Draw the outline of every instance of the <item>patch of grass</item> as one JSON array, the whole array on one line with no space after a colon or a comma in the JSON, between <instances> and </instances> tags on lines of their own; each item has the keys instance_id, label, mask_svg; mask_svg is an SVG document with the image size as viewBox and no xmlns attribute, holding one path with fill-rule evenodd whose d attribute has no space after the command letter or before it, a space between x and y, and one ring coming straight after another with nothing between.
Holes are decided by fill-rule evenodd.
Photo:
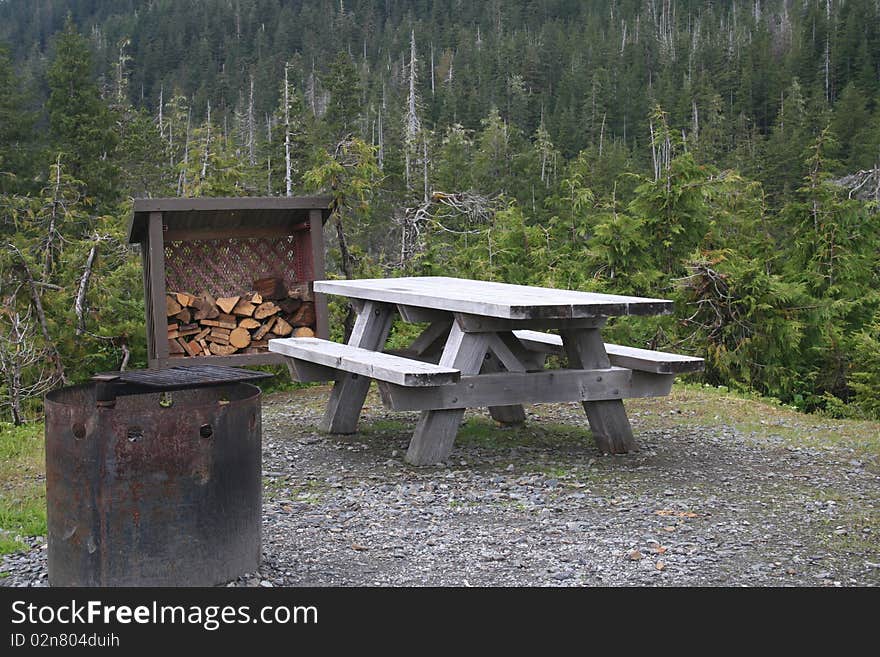
<instances>
[{"instance_id":1,"label":"patch of grass","mask_svg":"<svg viewBox=\"0 0 880 657\"><path fill-rule=\"evenodd\" d=\"M880 458L880 422L830 418L826 416L802 413L777 401L743 393L691 384L676 384L668 397L626 400L629 413L639 413L640 422L664 427L729 425L746 434L752 433L762 436L775 436L794 446L809 447L844 447L853 449L858 455L876 460Z\"/></svg>"},{"instance_id":2,"label":"patch of grass","mask_svg":"<svg viewBox=\"0 0 880 657\"><path fill-rule=\"evenodd\" d=\"M412 431L405 422L399 420L385 419L381 419L370 422L363 422L359 427L359 432L367 434L388 433L396 433Z\"/></svg>"},{"instance_id":3,"label":"patch of grass","mask_svg":"<svg viewBox=\"0 0 880 657\"><path fill-rule=\"evenodd\" d=\"M848 533L843 535L832 534L831 547L844 551L849 551L874 555L880 554L880 543L877 538L880 534L880 514L874 509L866 509L862 508L861 513L852 513L844 521Z\"/></svg>"},{"instance_id":4,"label":"patch of grass","mask_svg":"<svg viewBox=\"0 0 880 657\"><path fill-rule=\"evenodd\" d=\"M488 418L478 417L470 417L457 433L456 443L462 446L493 448L513 448L517 447L552 448L581 446L587 441L591 440L591 434L587 429L577 426L543 421L527 423L518 427L503 427Z\"/></svg>"},{"instance_id":5,"label":"patch of grass","mask_svg":"<svg viewBox=\"0 0 880 657\"><path fill-rule=\"evenodd\" d=\"M805 494L821 502L834 501L837 505L837 517L821 518L820 524L823 542L828 549L836 552L869 555L875 561L880 554L880 511L869 501L856 497L851 497L834 490L822 489L817 490L805 487L803 490ZM836 534L838 526L846 530L845 534Z\"/></svg>"},{"instance_id":6,"label":"patch of grass","mask_svg":"<svg viewBox=\"0 0 880 657\"><path fill-rule=\"evenodd\" d=\"M19 427L4 423L0 427L0 554L15 552L27 547L16 537L46 535L46 498L44 473L45 465L45 446L43 438L43 423L31 424Z\"/></svg>"},{"instance_id":7,"label":"patch of grass","mask_svg":"<svg viewBox=\"0 0 880 657\"><path fill-rule=\"evenodd\" d=\"M322 502L329 487L325 482L314 480L309 480L302 486L291 489L291 495L298 501L310 504L318 504Z\"/></svg>"}]
</instances>

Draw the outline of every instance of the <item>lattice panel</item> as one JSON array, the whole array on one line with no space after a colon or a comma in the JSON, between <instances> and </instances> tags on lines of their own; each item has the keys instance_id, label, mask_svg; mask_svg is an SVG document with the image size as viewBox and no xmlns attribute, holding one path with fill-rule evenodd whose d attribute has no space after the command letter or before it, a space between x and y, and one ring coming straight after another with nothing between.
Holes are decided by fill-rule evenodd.
<instances>
[{"instance_id":1,"label":"lattice panel","mask_svg":"<svg viewBox=\"0 0 880 657\"><path fill-rule=\"evenodd\" d=\"M166 287L168 291L200 294L206 291L216 297L239 295L252 289L254 280L268 276L282 277L287 284L313 280L313 271L309 231L299 231L292 235L279 238L244 238L189 241L173 241L165 243L165 263Z\"/></svg>"}]
</instances>

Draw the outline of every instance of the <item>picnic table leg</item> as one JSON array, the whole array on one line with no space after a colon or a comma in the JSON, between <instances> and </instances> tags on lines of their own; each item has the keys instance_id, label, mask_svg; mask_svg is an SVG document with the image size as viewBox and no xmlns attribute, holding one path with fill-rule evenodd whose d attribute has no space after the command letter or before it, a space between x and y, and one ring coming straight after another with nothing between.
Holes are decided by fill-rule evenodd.
<instances>
[{"instance_id":1,"label":"picnic table leg","mask_svg":"<svg viewBox=\"0 0 880 657\"><path fill-rule=\"evenodd\" d=\"M356 432L357 423L371 382L371 378L344 372L336 381L332 390L325 415L319 428L331 433L347 434ZM387 339L391 326L394 306L371 301L367 301L361 306L348 344L371 350L381 351Z\"/></svg>"},{"instance_id":2,"label":"picnic table leg","mask_svg":"<svg viewBox=\"0 0 880 657\"><path fill-rule=\"evenodd\" d=\"M498 406L493 406L488 409L491 417L496 421L504 425L514 426L523 424L526 418L524 408L520 403L516 405ZM491 373L508 371L501 363L496 355L489 352L482 365L481 373Z\"/></svg>"},{"instance_id":3,"label":"picnic table leg","mask_svg":"<svg viewBox=\"0 0 880 657\"><path fill-rule=\"evenodd\" d=\"M464 408L460 409L426 411L422 412L405 458L407 462L413 465L429 465L445 460L451 452L457 432L464 414ZM439 365L459 369L463 375L478 374L483 363L488 346L488 335L481 333L464 333L457 324L453 322Z\"/></svg>"},{"instance_id":4,"label":"picnic table leg","mask_svg":"<svg viewBox=\"0 0 880 657\"><path fill-rule=\"evenodd\" d=\"M638 449L622 400L590 401L583 404L595 442L601 451L614 454L628 453ZM611 367L599 329L583 329L561 332L563 343L571 368L594 369Z\"/></svg>"}]
</instances>

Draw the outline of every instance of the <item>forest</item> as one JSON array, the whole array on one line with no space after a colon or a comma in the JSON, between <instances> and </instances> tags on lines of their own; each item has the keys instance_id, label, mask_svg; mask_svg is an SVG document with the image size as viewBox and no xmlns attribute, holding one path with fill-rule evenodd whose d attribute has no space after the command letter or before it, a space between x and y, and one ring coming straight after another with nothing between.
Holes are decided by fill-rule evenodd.
<instances>
[{"instance_id":1,"label":"forest","mask_svg":"<svg viewBox=\"0 0 880 657\"><path fill-rule=\"evenodd\" d=\"M488 0L0 0L0 421L18 424L39 417L42 393L102 371L146 366L140 257L125 239L134 197L331 194L333 212L326 228L333 276L444 275L674 299L674 315L609 323L614 342L702 356L708 363L698 382L744 390L834 417L880 417L880 0Z\"/></svg>"}]
</instances>

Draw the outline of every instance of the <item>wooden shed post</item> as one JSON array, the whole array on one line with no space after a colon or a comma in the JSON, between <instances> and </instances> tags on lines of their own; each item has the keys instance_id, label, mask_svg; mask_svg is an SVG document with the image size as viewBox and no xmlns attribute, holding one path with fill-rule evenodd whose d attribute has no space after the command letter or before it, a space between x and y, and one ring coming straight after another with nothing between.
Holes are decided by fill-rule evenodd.
<instances>
[{"instance_id":1,"label":"wooden shed post","mask_svg":"<svg viewBox=\"0 0 880 657\"><path fill-rule=\"evenodd\" d=\"M318 209L309 210L310 237L312 256L313 280L320 280L324 278L325 274L324 242L323 235L324 226L322 210ZM328 337L328 312L326 296L322 293L314 294L316 322L316 334L324 338Z\"/></svg>"},{"instance_id":2,"label":"wooden shed post","mask_svg":"<svg viewBox=\"0 0 880 657\"><path fill-rule=\"evenodd\" d=\"M169 354L168 342L163 335L167 321L165 303L165 261L163 227L163 212L151 212L148 221L147 242L148 246L147 255L149 270L145 273L145 277L149 277L148 284L149 293L145 299L148 315L148 334L153 336L153 351L149 355L149 361L150 367L160 367L160 361L168 358Z\"/></svg>"}]
</instances>

